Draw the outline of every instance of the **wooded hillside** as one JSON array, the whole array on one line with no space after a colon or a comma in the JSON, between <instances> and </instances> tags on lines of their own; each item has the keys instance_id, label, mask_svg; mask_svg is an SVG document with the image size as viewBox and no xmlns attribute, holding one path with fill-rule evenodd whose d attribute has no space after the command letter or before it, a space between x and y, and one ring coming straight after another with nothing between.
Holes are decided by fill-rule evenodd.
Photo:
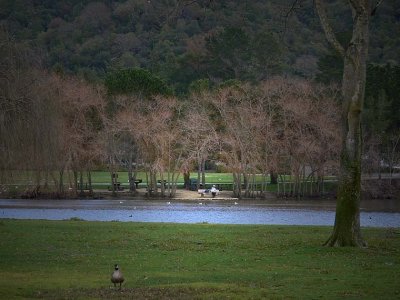
<instances>
[{"instance_id":1,"label":"wooded hillside","mask_svg":"<svg viewBox=\"0 0 400 300\"><path fill-rule=\"evenodd\" d=\"M67 73L77 74L91 80L103 79L107 71L123 68L138 67L147 69L167 80L177 93L185 92L192 81L206 78L215 83L230 79L258 81L277 74L284 74L313 77L318 73L318 61L331 52L321 31L318 18L311 7L313 1L301 1L304 5L286 18L291 1L285 0L260 1L224 0L217 1L209 0L139 0L117 1L101 0L97 1L83 0L0 0L0 21L15 39L43 50L47 67ZM370 63L384 64L389 63L398 64L400 60L400 2L396 0L384 0L371 24L371 36ZM346 32L351 22L345 1L329 0L330 11L342 11L343 18L336 20L335 30L346 39Z\"/></svg>"}]
</instances>

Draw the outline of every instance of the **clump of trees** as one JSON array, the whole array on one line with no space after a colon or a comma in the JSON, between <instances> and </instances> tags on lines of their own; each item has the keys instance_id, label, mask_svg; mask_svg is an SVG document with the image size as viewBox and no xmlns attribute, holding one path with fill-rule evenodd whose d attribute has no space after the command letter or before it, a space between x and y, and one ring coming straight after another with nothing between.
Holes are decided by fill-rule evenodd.
<instances>
[{"instance_id":1,"label":"clump of trees","mask_svg":"<svg viewBox=\"0 0 400 300\"><path fill-rule=\"evenodd\" d=\"M234 179L233 194L238 197L252 197L265 195L268 175L273 171L283 174L290 174L294 179L294 184L290 187L282 180L280 194L286 196L316 195L321 193L323 176L327 168L336 165L338 144L336 89L317 86L308 81L275 77L256 86L245 84L234 85L193 95L196 101L189 101L196 104L197 118L203 122L195 124L199 133L206 132L203 140L200 135L198 147L202 159L212 156L223 162L233 174ZM261 184L256 182L256 177L260 173L265 178ZM306 176L305 168L310 168Z\"/></svg>"},{"instance_id":2,"label":"clump of trees","mask_svg":"<svg viewBox=\"0 0 400 300\"><path fill-rule=\"evenodd\" d=\"M400 103L397 98L400 93L400 86L396 83L400 81L400 66L390 63L384 65L372 64L367 64L364 107L361 121L363 138L363 144L362 169L366 179L363 183L363 191L367 193L369 197L393 197L397 191L395 182L393 179L395 173L400 162L400 135L399 131L400 121ZM341 84L343 71L343 61L338 53L332 53L320 59L319 64L320 74L316 77L316 81L326 84L332 83ZM371 184L370 179L380 178L380 180Z\"/></svg>"},{"instance_id":3,"label":"clump of trees","mask_svg":"<svg viewBox=\"0 0 400 300\"><path fill-rule=\"evenodd\" d=\"M339 91L335 85L320 85L307 80L276 76L253 84L230 80L215 86L205 79L193 82L186 97L177 98L171 89L161 78L144 69L125 69L108 73L104 85L95 85L79 78L46 71L41 65L41 60L29 50L15 43L3 30L1 36L1 93L0 137L2 153L0 160L0 183L5 187L23 177L28 184L24 193L31 198L45 192L61 197L70 191L75 194L92 193L91 170L106 166L110 172L110 187L116 192L112 177L121 167L129 172L130 192L135 193L135 183L138 166L145 171L149 195L175 196L178 177L183 173L187 179L191 170L198 169L198 184L205 184L204 167L208 160L219 161L234 177L233 194L238 197L263 197L267 194L268 175L279 174L278 195L295 197L321 195L324 190L324 174L336 174L339 144ZM386 149L394 166L399 142L392 122L386 122L392 111L384 105L376 105L376 99L384 99L390 108L395 98L392 85L381 87L377 96L374 89L367 93L367 108L371 107L371 121L378 107L382 113L368 131L368 141L383 135L373 129L382 128L394 134L384 143L367 143L369 157L373 157L375 148ZM384 70L390 79L397 78L397 69L389 66ZM383 69L376 67L372 74L377 74ZM256 180L260 175L264 178L261 182ZM393 145L390 149L383 145Z\"/></svg>"},{"instance_id":4,"label":"clump of trees","mask_svg":"<svg viewBox=\"0 0 400 300\"><path fill-rule=\"evenodd\" d=\"M42 193L52 192L54 196L60 196L64 194L66 185L77 193L78 187L83 190L82 182L83 172L87 172L88 179L90 183L90 172L98 160L99 156L98 137L103 125L104 105L104 94L101 87L91 85L75 77L52 74L41 68L40 60L32 60L32 56L37 57L30 51L16 44L5 31L1 31L1 81L0 138L1 144L0 173L1 183L14 183L21 179L29 184L24 194L28 197L35 197ZM65 179L66 171L72 171L73 178Z\"/></svg>"},{"instance_id":5,"label":"clump of trees","mask_svg":"<svg viewBox=\"0 0 400 300\"><path fill-rule=\"evenodd\" d=\"M134 194L137 166L146 171L149 195L174 196L180 174L189 172L197 166L202 170L207 159L219 160L235 176L233 192L238 197L261 197L265 195L268 174L272 171L282 174L291 174L296 181L290 185L283 180L279 190L281 195L301 196L321 193L323 176L326 169L336 163L338 147L336 89L332 87L322 87L305 80L277 77L264 81L257 85L244 84L232 81L212 89L202 81L193 85L192 93L186 99L178 99L160 78L140 69L118 71L110 74L105 87L91 84L78 78L49 72L40 67L40 60L35 64L27 58L32 55L11 40L6 32L2 32L2 62L0 135L2 152L0 163L1 184L8 188L10 183L23 178L26 185L25 196L34 197L44 193L62 197L69 191L78 195L87 190L92 194L91 171L100 165L107 166L111 179L117 170L124 168L129 172L130 189ZM257 174L263 174L264 180L260 185L255 179Z\"/></svg>"},{"instance_id":6,"label":"clump of trees","mask_svg":"<svg viewBox=\"0 0 400 300\"><path fill-rule=\"evenodd\" d=\"M400 87L398 83L400 80L400 67L389 64L383 66L370 64L367 69L365 108L363 116L364 142L364 159L363 169L364 173L372 175L377 175L379 179L383 179L383 173L389 176L378 183L378 187L367 184L364 185L365 190L373 197L377 197L381 196L390 197L394 195L397 191L393 180L393 174L398 167L400 162L400 103L398 99L400 92Z\"/></svg>"}]
</instances>

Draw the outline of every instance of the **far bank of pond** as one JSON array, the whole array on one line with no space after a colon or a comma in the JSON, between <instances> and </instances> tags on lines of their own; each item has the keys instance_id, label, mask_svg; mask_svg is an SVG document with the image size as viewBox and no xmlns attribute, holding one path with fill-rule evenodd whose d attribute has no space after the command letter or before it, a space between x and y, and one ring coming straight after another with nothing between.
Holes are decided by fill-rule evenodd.
<instances>
[{"instance_id":1,"label":"far bank of pond","mask_svg":"<svg viewBox=\"0 0 400 300\"><path fill-rule=\"evenodd\" d=\"M111 221L134 222L191 223L232 224L302 225L332 226L334 222L335 200L274 200L264 201L248 200L199 198L182 200L128 200L123 198L114 200L42 200L0 199L0 219L44 219L51 220L80 219L90 221ZM361 227L400 227L400 212L399 201L391 200L370 200L361 202Z\"/></svg>"}]
</instances>

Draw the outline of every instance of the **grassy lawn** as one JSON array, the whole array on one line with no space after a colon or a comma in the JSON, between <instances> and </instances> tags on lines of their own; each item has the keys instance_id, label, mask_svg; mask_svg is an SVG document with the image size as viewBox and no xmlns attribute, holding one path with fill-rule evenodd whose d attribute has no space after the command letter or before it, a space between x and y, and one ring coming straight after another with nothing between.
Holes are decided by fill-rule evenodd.
<instances>
[{"instance_id":1,"label":"grassy lawn","mask_svg":"<svg viewBox=\"0 0 400 300\"><path fill-rule=\"evenodd\" d=\"M214 183L229 184L233 183L233 177L232 173L225 173L207 172L205 175L207 183ZM13 176L11 182L16 185L21 184L33 184L34 173L26 171L20 172L13 171ZM107 171L91 171L92 183L95 185L110 185L111 179L110 173ZM118 172L118 181L125 185L128 185L128 173L123 171ZM146 172L137 172L137 179L142 179L144 184L146 181ZM67 183L69 178L72 182L73 178L73 173L64 173L64 182ZM256 182L261 183L264 179L262 175L256 175ZM284 176L280 176L280 181L283 177L284 180L291 180L291 176L286 175ZM191 172L190 178L197 179L197 172ZM178 179L178 183L182 183L184 182L182 173ZM87 181L86 173L83 173L83 180L85 184ZM58 179L58 174L55 172L53 177ZM164 179L167 179L166 174ZM327 179L331 179L328 176ZM269 177L268 180L269 183Z\"/></svg>"},{"instance_id":2,"label":"grassy lawn","mask_svg":"<svg viewBox=\"0 0 400 300\"><path fill-rule=\"evenodd\" d=\"M233 178L232 173L206 173L206 182L215 183L233 183ZM93 171L92 174L92 178L94 183L105 183L109 184L110 180L110 173L106 171ZM118 172L118 180L124 184L128 184L128 177L127 172ZM146 174L143 172L138 172L137 177L141 179L145 182L146 180ZM197 173L192 172L190 177L197 180ZM179 183L183 183L183 176L181 173L178 180Z\"/></svg>"},{"instance_id":3,"label":"grassy lawn","mask_svg":"<svg viewBox=\"0 0 400 300\"><path fill-rule=\"evenodd\" d=\"M34 173L25 171L21 172L14 171L10 182L6 183L4 192L11 196L18 197L18 195L26 190L26 185L34 185ZM232 190L233 184L233 177L232 173L224 173L208 172L205 174L206 180L206 188L210 188L212 184L219 184L220 189L227 190ZM96 190L108 190L111 185L111 177L109 171L91 171L92 181L92 187ZM325 181L326 179L324 190L327 191L333 191L336 187L336 178L331 176L326 176ZM123 188L129 188L128 173L123 171L118 172L118 180ZM68 188L73 182L73 174L68 172L64 174L64 185ZM146 172L138 172L136 179L142 179L142 183L139 184L139 187L143 188L147 186L146 177ZM266 190L273 192L276 192L278 188L276 184L269 184L269 178L267 178L267 185ZM256 175L256 182L260 188L262 182L266 179L261 175ZM183 175L181 174L178 179L178 188L183 188ZM279 176L279 180L290 181L292 177L289 175ZM87 190L88 180L85 172L83 175L83 185ZM192 172L190 177L193 179L197 179L197 172ZM50 180L50 186L54 188L54 182ZM54 172L54 178L58 179L58 174ZM285 187L288 192L289 184ZM44 179L42 179L42 184L44 184ZM0 188L0 195L2 191Z\"/></svg>"},{"instance_id":4,"label":"grassy lawn","mask_svg":"<svg viewBox=\"0 0 400 300\"><path fill-rule=\"evenodd\" d=\"M232 190L233 177L232 173L221 173L209 172L205 174L206 180L207 185L216 184L220 184L226 189ZM106 189L110 184L110 173L105 171L96 171L92 173L92 177L93 185L95 189ZM128 177L127 172L118 172L118 180L123 186L128 187ZM269 184L269 176L267 180L267 191L277 191L277 184ZM143 172L138 172L137 178L143 180L142 186L146 186L146 174ZM336 186L336 182L326 182L325 185L326 190L333 190ZM261 184L265 179L262 175L256 175L256 183ZM290 181L292 176L286 175L284 176L280 176L279 180L283 180ZM178 185L183 186L183 175L181 174L178 180ZM193 179L197 179L197 172L192 172L190 177ZM327 176L324 180L336 180L336 178L331 176Z\"/></svg>"},{"instance_id":5,"label":"grassy lawn","mask_svg":"<svg viewBox=\"0 0 400 300\"><path fill-rule=\"evenodd\" d=\"M112 298L165 299L312 299L320 298L327 299L347 298L352 299L400 299L400 229L362 229L369 246L365 249L343 248L327 248L320 246L332 230L328 227L253 226L196 224L192 225L106 222L1 220L0 227L0 299L27 298L68 299L108 299ZM110 288L109 278L115 263L119 263L126 280L121 291Z\"/></svg>"}]
</instances>

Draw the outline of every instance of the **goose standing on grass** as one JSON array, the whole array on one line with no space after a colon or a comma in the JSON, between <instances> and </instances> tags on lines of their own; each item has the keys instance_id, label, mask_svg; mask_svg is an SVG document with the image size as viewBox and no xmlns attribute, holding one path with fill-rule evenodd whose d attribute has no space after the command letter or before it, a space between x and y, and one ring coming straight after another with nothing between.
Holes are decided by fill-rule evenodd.
<instances>
[{"instance_id":1,"label":"goose standing on grass","mask_svg":"<svg viewBox=\"0 0 400 300\"><path fill-rule=\"evenodd\" d=\"M112 274L111 275L111 281L114 285L115 288L117 283L118 284L119 282L119 289L121 289L121 286L124 280L123 274L122 273L119 269L119 268L118 264L115 264L115 268Z\"/></svg>"}]
</instances>

